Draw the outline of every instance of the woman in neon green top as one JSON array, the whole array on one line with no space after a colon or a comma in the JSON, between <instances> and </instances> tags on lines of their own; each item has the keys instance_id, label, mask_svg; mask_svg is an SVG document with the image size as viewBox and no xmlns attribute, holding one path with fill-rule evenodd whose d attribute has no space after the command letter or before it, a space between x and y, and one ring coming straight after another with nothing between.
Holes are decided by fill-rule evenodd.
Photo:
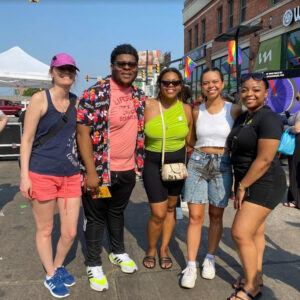
<instances>
[{"instance_id":1,"label":"woman in neon green top","mask_svg":"<svg viewBox=\"0 0 300 300\"><path fill-rule=\"evenodd\" d=\"M143 265L147 268L155 268L156 245L160 235L162 234L162 241L159 256L159 262L162 269L168 269L172 267L172 261L168 254L168 246L175 224L175 212L177 201L183 185L184 181L164 182L161 178L161 172L162 142L163 136L162 121L159 106L159 102L161 103L165 126L165 163L181 162L185 162L186 152L186 142L190 141L192 133L192 115L190 106L181 102L177 97L182 88L183 82L181 73L175 68L168 68L163 70L158 78L158 83L159 93L157 99L151 99L146 101L145 116L146 153L143 176L144 182L147 195L150 203L151 215L149 219L147 231L148 235L148 247L146 255L143 261Z\"/></svg>"}]
</instances>

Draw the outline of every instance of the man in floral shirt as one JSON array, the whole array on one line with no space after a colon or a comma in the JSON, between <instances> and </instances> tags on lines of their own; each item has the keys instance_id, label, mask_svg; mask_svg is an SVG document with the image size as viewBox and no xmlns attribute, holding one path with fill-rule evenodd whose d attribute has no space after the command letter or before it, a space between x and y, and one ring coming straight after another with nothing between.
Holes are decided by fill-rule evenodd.
<instances>
[{"instance_id":1,"label":"man in floral shirt","mask_svg":"<svg viewBox=\"0 0 300 300\"><path fill-rule=\"evenodd\" d=\"M124 212L135 184L136 173L140 174L142 170L144 161L144 113L145 97L142 91L132 85L138 73L138 53L131 45L124 44L116 47L111 54L111 76L99 82L84 92L79 104L77 118L77 138L81 161L81 168L83 192L82 199L87 223L85 234L87 249L87 272L91 288L98 291L108 290L108 282L103 272L100 254L102 249L103 236L105 224L107 225L111 249L109 256L110 261L120 267L124 273L134 273L138 267L125 251L123 234L124 228Z\"/></svg>"}]
</instances>

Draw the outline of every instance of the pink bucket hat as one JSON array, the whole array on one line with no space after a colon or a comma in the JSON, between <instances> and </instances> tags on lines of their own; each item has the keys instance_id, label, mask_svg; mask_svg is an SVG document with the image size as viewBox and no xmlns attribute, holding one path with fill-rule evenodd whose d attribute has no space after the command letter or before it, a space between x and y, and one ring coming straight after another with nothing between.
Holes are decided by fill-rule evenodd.
<instances>
[{"instance_id":1,"label":"pink bucket hat","mask_svg":"<svg viewBox=\"0 0 300 300\"><path fill-rule=\"evenodd\" d=\"M78 71L80 71L77 67L74 59L69 55L65 53L59 53L54 56L51 61L50 67L58 67L68 65L74 66Z\"/></svg>"}]
</instances>

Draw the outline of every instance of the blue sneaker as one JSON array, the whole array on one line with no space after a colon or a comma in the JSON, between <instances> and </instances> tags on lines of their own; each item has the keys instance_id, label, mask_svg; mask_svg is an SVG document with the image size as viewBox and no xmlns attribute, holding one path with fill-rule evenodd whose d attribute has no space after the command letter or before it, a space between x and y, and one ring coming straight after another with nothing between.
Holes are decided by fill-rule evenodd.
<instances>
[{"instance_id":1,"label":"blue sneaker","mask_svg":"<svg viewBox=\"0 0 300 300\"><path fill-rule=\"evenodd\" d=\"M56 274L60 277L63 282L65 286L69 287L75 285L75 280L73 276L66 270L64 266L61 267L56 269Z\"/></svg>"},{"instance_id":2,"label":"blue sneaker","mask_svg":"<svg viewBox=\"0 0 300 300\"><path fill-rule=\"evenodd\" d=\"M70 295L69 291L64 284L60 277L56 274L54 276L47 280L47 278L44 282L45 287L49 289L49 290L53 297L60 298L66 297Z\"/></svg>"}]
</instances>

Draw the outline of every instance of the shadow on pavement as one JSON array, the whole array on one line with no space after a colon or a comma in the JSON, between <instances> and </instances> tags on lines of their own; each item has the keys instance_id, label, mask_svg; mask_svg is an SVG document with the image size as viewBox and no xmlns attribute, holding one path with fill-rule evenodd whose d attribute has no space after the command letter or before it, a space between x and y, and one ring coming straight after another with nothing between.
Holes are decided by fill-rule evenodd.
<instances>
[{"instance_id":1,"label":"shadow on pavement","mask_svg":"<svg viewBox=\"0 0 300 300\"><path fill-rule=\"evenodd\" d=\"M300 279L300 271L299 267L300 263L300 256L287 251L282 248L278 245L267 235L265 235L266 241L266 245L264 254L263 267L263 274L272 279L280 281L289 286L290 286L300 292L299 277ZM219 247L216 254L226 262L230 266L236 268L238 267L240 275L243 276L243 272L240 264L230 255L224 251ZM230 228L224 228L223 233L222 242L235 251L234 245L231 239ZM224 280L228 282L228 276L231 277L229 283L232 284L235 279L228 272L224 278L220 275ZM273 292L265 286L262 289L263 293L268 292L267 295L270 297L273 295ZM287 263L289 267L283 271L283 266ZM277 299L273 297L273 298L265 298L268 299ZM295 225L299 227L299 224ZM278 260L274 260L275 257Z\"/></svg>"},{"instance_id":2,"label":"shadow on pavement","mask_svg":"<svg viewBox=\"0 0 300 300\"><path fill-rule=\"evenodd\" d=\"M0 212L4 207L5 205L13 200L15 196L19 191L19 186L17 185L5 184L1 184L0 187Z\"/></svg>"}]
</instances>

